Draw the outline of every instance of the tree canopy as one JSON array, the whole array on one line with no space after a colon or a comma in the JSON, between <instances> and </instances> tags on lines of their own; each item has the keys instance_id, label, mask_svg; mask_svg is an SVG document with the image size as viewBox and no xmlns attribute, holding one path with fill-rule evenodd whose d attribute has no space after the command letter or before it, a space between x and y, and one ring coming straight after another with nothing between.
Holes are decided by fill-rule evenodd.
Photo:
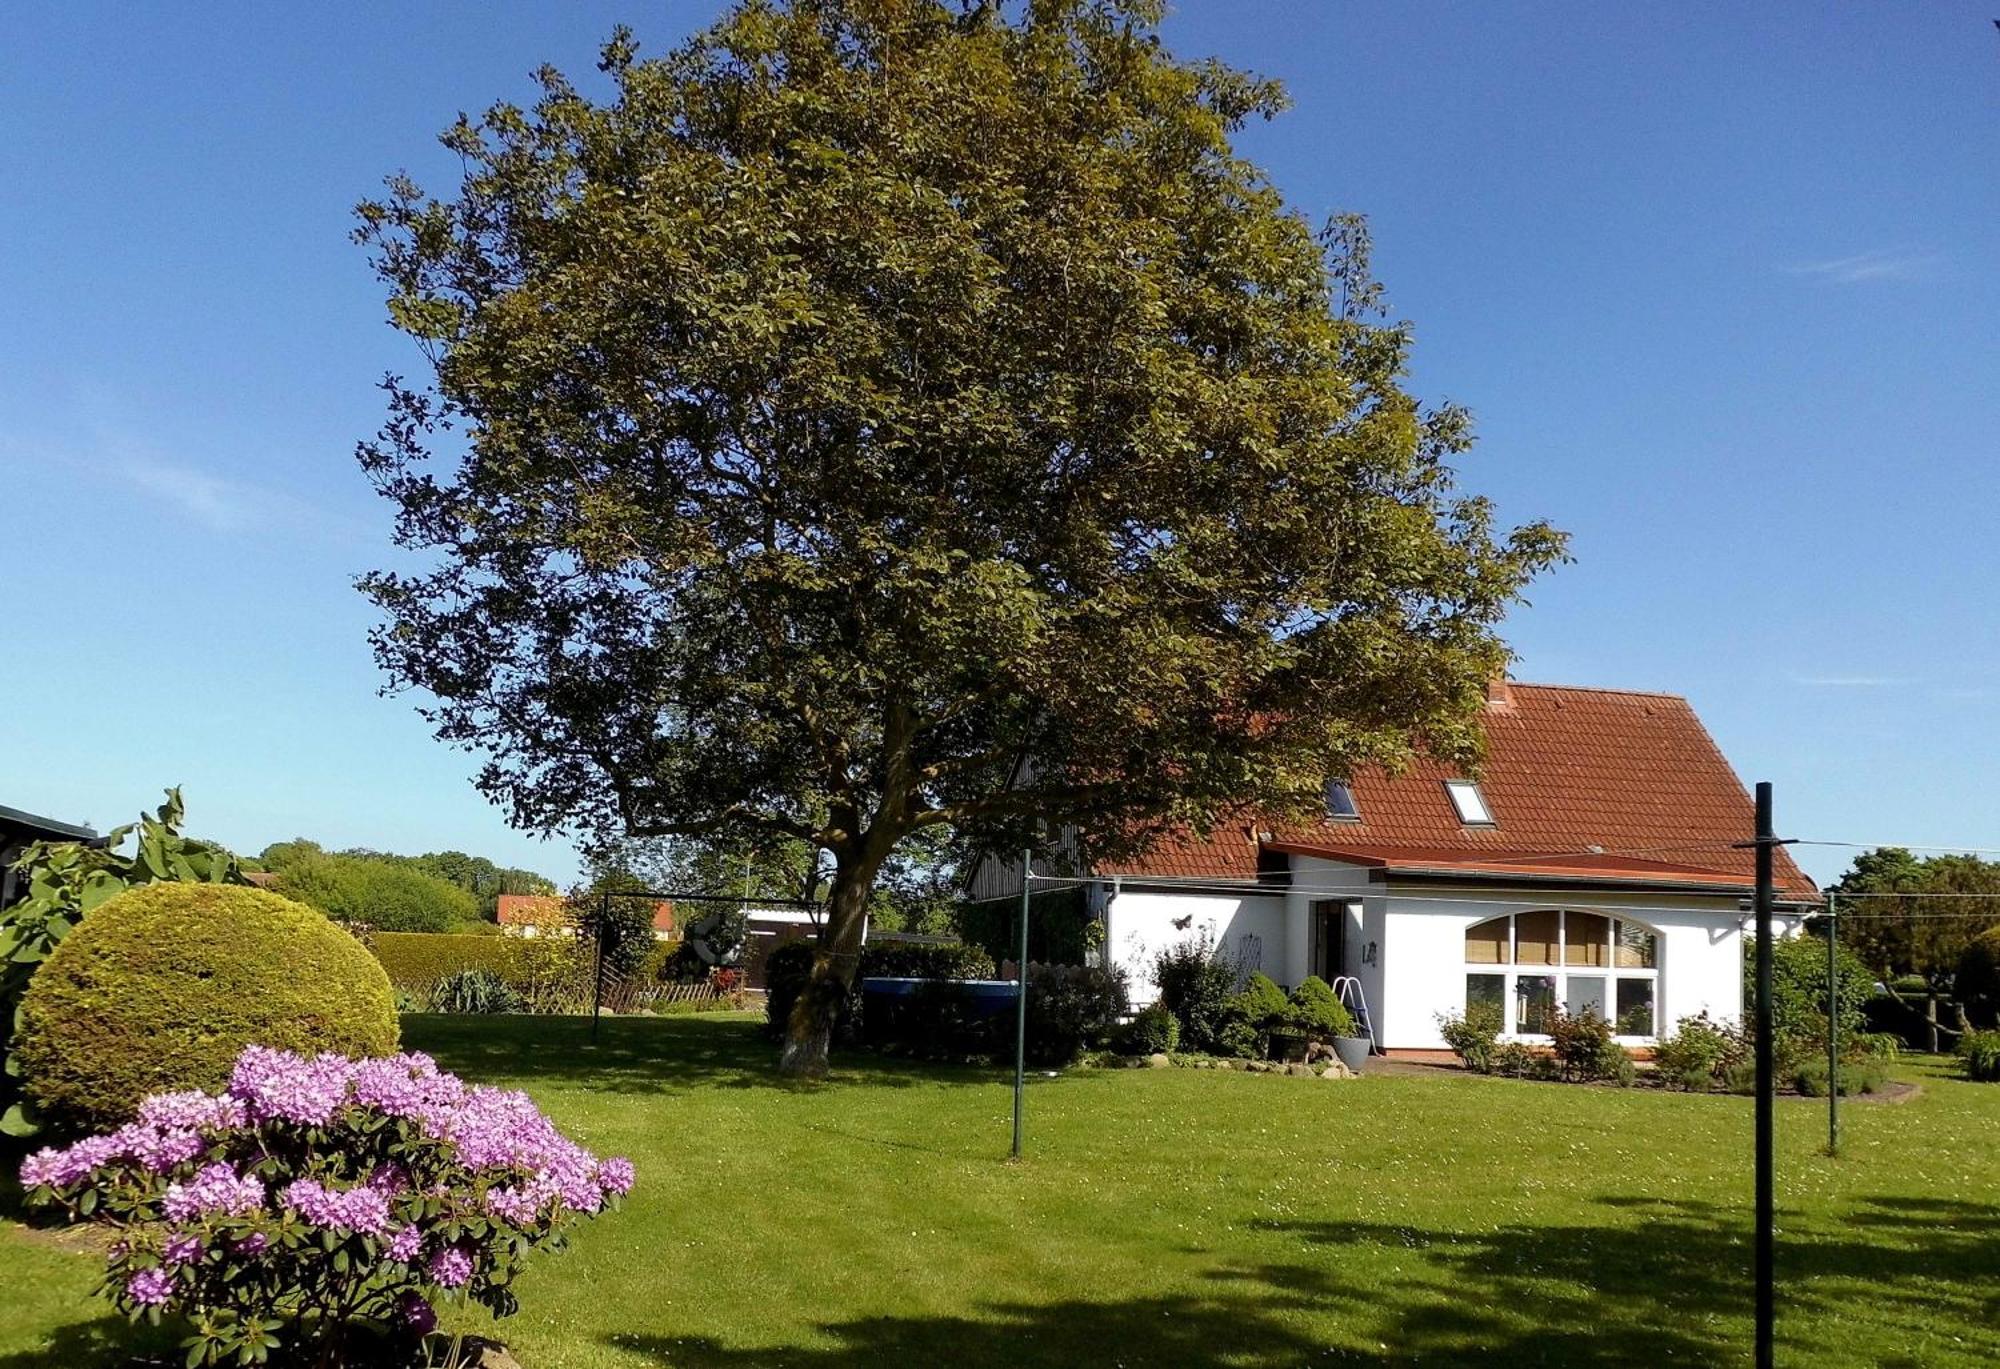
<instances>
[{"instance_id":1,"label":"tree canopy","mask_svg":"<svg viewBox=\"0 0 2000 1369\"><path fill-rule=\"evenodd\" d=\"M598 98L548 69L532 106L498 105L445 131L464 176L441 197L400 176L358 215L396 325L420 344L428 373L385 382L390 418L359 455L424 567L371 573L362 586L386 616L374 646L393 683L424 689L439 736L485 753L479 784L530 830L793 839L831 855L829 932L787 1056L816 1068L875 875L911 832L947 825L973 846L1014 848L1068 826L1091 853L1142 845L1173 825L1207 826L1240 802L1303 809L1328 775L1416 755L1477 756L1480 689L1507 659L1497 624L1564 543L1543 523L1500 532L1487 501L1459 493L1448 460L1470 444L1467 414L1405 389L1411 329L1386 317L1358 217L1311 226L1231 143L1245 122L1283 109L1279 87L1214 61L1180 61L1161 44L1159 0L1037 0L1024 6L933 0L747 2L664 58L646 61L622 30L603 49Z\"/></svg>"},{"instance_id":2,"label":"tree canopy","mask_svg":"<svg viewBox=\"0 0 2000 1369\"><path fill-rule=\"evenodd\" d=\"M1919 858L1905 848L1885 847L1860 853L1848 871L1826 891L1831 895L1852 897L1840 907L1840 936L1873 968L1887 977L1920 975L1934 991L1948 991L1961 962L1977 936L2000 925L2000 864L1967 854L1945 854Z\"/></svg>"}]
</instances>

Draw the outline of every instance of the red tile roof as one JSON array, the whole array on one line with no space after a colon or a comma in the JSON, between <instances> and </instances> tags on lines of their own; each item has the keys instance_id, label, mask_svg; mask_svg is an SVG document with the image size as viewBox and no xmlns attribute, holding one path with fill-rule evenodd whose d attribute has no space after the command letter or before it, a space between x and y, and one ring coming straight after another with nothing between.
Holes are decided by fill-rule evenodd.
<instances>
[{"instance_id":1,"label":"red tile roof","mask_svg":"<svg viewBox=\"0 0 2000 1369\"><path fill-rule=\"evenodd\" d=\"M559 895L500 894L496 902L496 921L503 926L534 924L545 917L560 916L565 900ZM672 933L675 927L673 902L664 900L654 903L651 927L657 932Z\"/></svg>"},{"instance_id":2,"label":"red tile roof","mask_svg":"<svg viewBox=\"0 0 2000 1369\"><path fill-rule=\"evenodd\" d=\"M1461 772L1434 762L1419 762L1400 776L1360 773L1350 783L1360 820L1281 824L1239 818L1202 840L1190 834L1165 840L1139 860L1105 866L1099 873L1141 876L1255 879L1260 847L1295 854L1316 854L1374 867L1495 877L1521 875L1736 887L1751 882L1752 854L1732 846L1750 837L1754 826L1754 802L1685 699L1659 693L1511 683L1496 688L1484 716L1489 754L1478 781L1494 825L1461 824L1443 784ZM1809 897L1815 888L1781 849L1775 869L1782 892Z\"/></svg>"}]
</instances>

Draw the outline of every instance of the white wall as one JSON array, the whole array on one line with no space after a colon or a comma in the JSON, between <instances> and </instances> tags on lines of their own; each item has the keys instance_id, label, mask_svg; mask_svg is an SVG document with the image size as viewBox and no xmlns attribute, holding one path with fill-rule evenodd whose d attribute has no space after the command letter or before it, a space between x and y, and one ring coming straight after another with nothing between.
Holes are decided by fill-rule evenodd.
<instances>
[{"instance_id":1,"label":"white wall","mask_svg":"<svg viewBox=\"0 0 2000 1369\"><path fill-rule=\"evenodd\" d=\"M1742 914L1733 895L1715 897L1596 893L1566 897L1552 891L1523 894L1503 889L1461 890L1411 884L1392 887L1387 902L1381 957L1382 982L1379 995L1371 988L1385 1047L1443 1049L1436 1015L1463 1011L1465 986L1464 933L1471 925L1505 913L1559 907L1628 916L1657 930L1660 939L1656 1012L1662 1030L1670 1032L1678 1019L1705 1011L1719 1019L1736 1019L1741 1011Z\"/></svg>"},{"instance_id":2,"label":"white wall","mask_svg":"<svg viewBox=\"0 0 2000 1369\"><path fill-rule=\"evenodd\" d=\"M1177 893L1126 889L1110 899L1107 910L1107 945L1112 962L1127 971L1132 1007L1141 1008L1157 999L1157 987L1151 976L1156 953L1206 931L1214 945L1244 963L1245 971L1259 970L1286 983L1286 899L1282 894L1241 896L1222 892Z\"/></svg>"}]
</instances>

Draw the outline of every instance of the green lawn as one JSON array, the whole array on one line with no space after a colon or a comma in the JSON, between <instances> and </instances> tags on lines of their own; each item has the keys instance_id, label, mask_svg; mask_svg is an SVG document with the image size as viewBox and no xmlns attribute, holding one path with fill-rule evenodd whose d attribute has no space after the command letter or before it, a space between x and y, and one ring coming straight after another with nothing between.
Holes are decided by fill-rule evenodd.
<instances>
[{"instance_id":1,"label":"green lawn","mask_svg":"<svg viewBox=\"0 0 2000 1369\"><path fill-rule=\"evenodd\" d=\"M1722 1365L1749 1359L1749 1101L1434 1075L1341 1083L1189 1070L1087 1071L1032 1082L1026 1164L1008 1165L1009 1079L998 1072L929 1070L853 1059L824 1087L797 1090L777 1082L746 1019L612 1020L594 1050L581 1019L413 1019L406 1038L469 1077L524 1086L579 1140L638 1160L640 1185L626 1209L592 1224L569 1253L544 1259L520 1285L524 1311L501 1329L527 1367L654 1365L891 1369L895 1366L1429 1364ZM1906 1062L1920 1098L1845 1108L1845 1154L1823 1158L1825 1105L1789 1099L1779 1106L1781 1364L1968 1366L2000 1362L2000 1087L1961 1084L1928 1062ZM93 1260L11 1225L0 1230L0 1366L113 1364L120 1325L87 1299Z\"/></svg>"}]
</instances>

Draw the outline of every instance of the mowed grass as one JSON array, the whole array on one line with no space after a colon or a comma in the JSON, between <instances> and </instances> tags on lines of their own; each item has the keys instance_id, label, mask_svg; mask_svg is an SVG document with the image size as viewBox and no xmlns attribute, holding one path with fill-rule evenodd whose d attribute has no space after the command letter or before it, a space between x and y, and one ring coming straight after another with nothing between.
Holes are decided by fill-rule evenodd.
<instances>
[{"instance_id":1,"label":"mowed grass","mask_svg":"<svg viewBox=\"0 0 2000 1369\"><path fill-rule=\"evenodd\" d=\"M1082 1070L1030 1084L1025 1164L1007 1163L1011 1079L1004 1071L945 1071L848 1056L829 1083L804 1089L779 1081L749 1019L608 1020L595 1048L581 1019L410 1018L405 1038L470 1078L526 1087L573 1136L639 1162L640 1185L625 1209L587 1226L569 1252L540 1259L519 1286L524 1311L498 1329L528 1368L659 1365L888 1369L893 1366L1428 1364L1737 1365L1750 1359L1750 1102L1432 1074L1338 1082L1189 1070ZM1907 1061L1900 1072L1924 1087L1910 1102L1845 1106L1843 1155L1826 1159L1824 1103L1779 1104L1780 1364L1933 1366L2000 1362L2000 1087L1960 1083L1932 1062ZM12 1225L0 1232L0 1366L116 1364L125 1333L89 1295L94 1259Z\"/></svg>"}]
</instances>

